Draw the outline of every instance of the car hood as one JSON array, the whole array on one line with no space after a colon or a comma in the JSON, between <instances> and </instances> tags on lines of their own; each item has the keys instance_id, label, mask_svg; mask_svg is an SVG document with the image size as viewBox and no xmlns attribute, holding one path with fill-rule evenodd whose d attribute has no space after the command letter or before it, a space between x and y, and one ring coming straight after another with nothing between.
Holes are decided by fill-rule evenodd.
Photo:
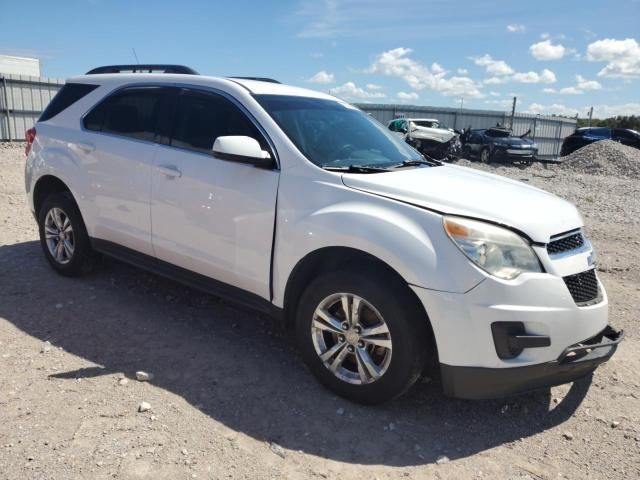
<instances>
[{"instance_id":1,"label":"car hood","mask_svg":"<svg viewBox=\"0 0 640 480\"><path fill-rule=\"evenodd\" d=\"M583 226L583 221L576 208L570 203L552 194L520 182L469 168L445 164L437 167L421 167L375 174L344 174L342 178L344 184L348 187L393 199L446 214L459 215L487 220L517 229L527 235L535 242L547 243L552 235L561 233Z\"/></svg>"},{"instance_id":2,"label":"car hood","mask_svg":"<svg viewBox=\"0 0 640 480\"><path fill-rule=\"evenodd\" d=\"M415 128L410 132L409 136L415 139L422 139L433 140L438 142L445 143L452 139L455 133L445 129L434 128L415 126Z\"/></svg>"}]
</instances>

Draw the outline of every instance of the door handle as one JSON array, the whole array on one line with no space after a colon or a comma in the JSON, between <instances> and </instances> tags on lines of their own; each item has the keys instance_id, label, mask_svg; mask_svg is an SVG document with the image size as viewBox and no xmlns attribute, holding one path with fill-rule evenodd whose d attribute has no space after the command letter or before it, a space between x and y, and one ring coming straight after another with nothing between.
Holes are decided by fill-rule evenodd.
<instances>
[{"instance_id":1,"label":"door handle","mask_svg":"<svg viewBox=\"0 0 640 480\"><path fill-rule=\"evenodd\" d=\"M95 146L93 144L85 143L76 143L75 146L82 151L87 154L92 152L95 150Z\"/></svg>"},{"instance_id":2,"label":"door handle","mask_svg":"<svg viewBox=\"0 0 640 480\"><path fill-rule=\"evenodd\" d=\"M178 178L182 176L182 172L176 167L172 165L161 165L157 166L158 171L168 177L173 178Z\"/></svg>"}]
</instances>

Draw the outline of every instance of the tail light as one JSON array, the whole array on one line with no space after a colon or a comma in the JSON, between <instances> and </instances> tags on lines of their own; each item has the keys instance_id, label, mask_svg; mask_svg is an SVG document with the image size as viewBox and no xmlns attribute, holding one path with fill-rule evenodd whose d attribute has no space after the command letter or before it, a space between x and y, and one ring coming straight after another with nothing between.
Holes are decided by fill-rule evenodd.
<instances>
[{"instance_id":1,"label":"tail light","mask_svg":"<svg viewBox=\"0 0 640 480\"><path fill-rule=\"evenodd\" d=\"M29 155L31 149L36 137L36 130L34 126L26 131L25 136L26 143L25 150L25 155Z\"/></svg>"}]
</instances>

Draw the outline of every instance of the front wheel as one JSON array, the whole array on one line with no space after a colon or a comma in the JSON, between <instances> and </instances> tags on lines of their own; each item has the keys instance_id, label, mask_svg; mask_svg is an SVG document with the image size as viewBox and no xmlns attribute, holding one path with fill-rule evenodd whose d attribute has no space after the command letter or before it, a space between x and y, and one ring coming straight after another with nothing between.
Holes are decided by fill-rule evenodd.
<instances>
[{"instance_id":1,"label":"front wheel","mask_svg":"<svg viewBox=\"0 0 640 480\"><path fill-rule=\"evenodd\" d=\"M297 313L297 337L300 350L307 365L320 382L339 395L358 403L374 404L389 400L405 392L420 376L430 347L428 339L425 315L417 305L407 288L389 275L380 274L363 267L360 271L336 272L326 273L312 282L301 297Z\"/></svg>"},{"instance_id":2,"label":"front wheel","mask_svg":"<svg viewBox=\"0 0 640 480\"><path fill-rule=\"evenodd\" d=\"M489 148L486 148L486 147L481 150L480 157L481 162L487 164L491 162L491 154Z\"/></svg>"}]
</instances>

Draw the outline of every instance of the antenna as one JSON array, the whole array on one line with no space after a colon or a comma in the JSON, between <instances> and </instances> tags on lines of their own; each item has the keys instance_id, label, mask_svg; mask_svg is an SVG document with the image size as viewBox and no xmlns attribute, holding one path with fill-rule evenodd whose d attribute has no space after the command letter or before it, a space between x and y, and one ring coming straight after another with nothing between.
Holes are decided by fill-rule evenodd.
<instances>
[{"instance_id":1,"label":"antenna","mask_svg":"<svg viewBox=\"0 0 640 480\"><path fill-rule=\"evenodd\" d=\"M133 54L138 65L139 64L140 64L137 54L135 50L136 49L132 47Z\"/></svg>"}]
</instances>

